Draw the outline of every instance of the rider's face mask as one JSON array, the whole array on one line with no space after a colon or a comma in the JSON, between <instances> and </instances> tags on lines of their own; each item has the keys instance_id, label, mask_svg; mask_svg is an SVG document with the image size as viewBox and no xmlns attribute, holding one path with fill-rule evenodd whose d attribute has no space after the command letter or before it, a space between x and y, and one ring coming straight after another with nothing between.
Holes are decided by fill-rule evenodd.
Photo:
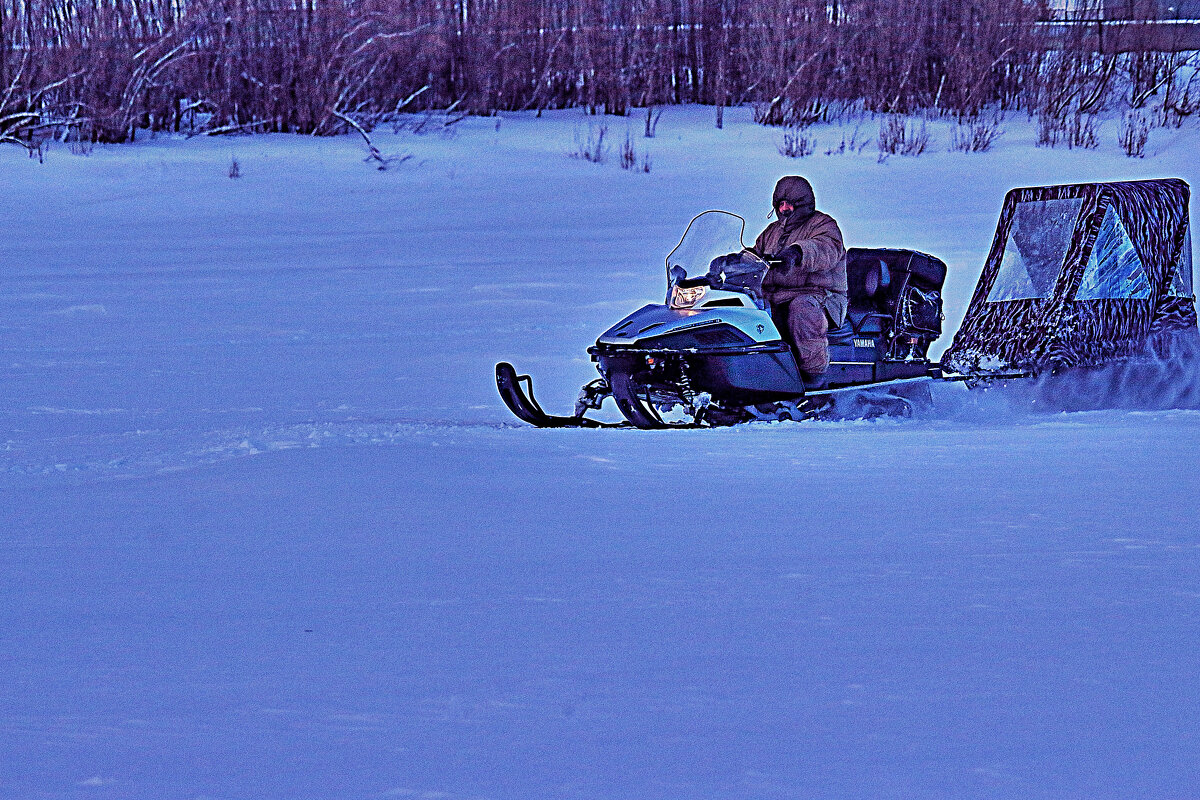
<instances>
[{"instance_id":1,"label":"rider's face mask","mask_svg":"<svg viewBox=\"0 0 1200 800\"><path fill-rule=\"evenodd\" d=\"M781 219L786 218L794 209L794 205L786 199L780 201L776 207L777 216Z\"/></svg>"}]
</instances>

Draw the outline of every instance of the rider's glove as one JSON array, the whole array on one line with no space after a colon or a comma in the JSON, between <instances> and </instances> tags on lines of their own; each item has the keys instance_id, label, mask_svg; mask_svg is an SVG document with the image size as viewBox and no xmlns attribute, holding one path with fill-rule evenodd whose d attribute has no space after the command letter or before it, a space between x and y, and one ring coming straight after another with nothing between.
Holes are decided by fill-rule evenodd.
<instances>
[{"instance_id":1,"label":"rider's glove","mask_svg":"<svg viewBox=\"0 0 1200 800\"><path fill-rule=\"evenodd\" d=\"M782 250L776 257L780 263L782 271L789 272L795 270L802 265L803 255L800 245L792 244Z\"/></svg>"}]
</instances>

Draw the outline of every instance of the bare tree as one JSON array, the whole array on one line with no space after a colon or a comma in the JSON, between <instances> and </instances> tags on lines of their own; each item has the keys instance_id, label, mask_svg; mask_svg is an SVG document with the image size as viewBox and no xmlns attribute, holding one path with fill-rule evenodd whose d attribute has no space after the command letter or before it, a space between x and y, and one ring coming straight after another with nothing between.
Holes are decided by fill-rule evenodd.
<instances>
[{"instance_id":1,"label":"bare tree","mask_svg":"<svg viewBox=\"0 0 1200 800\"><path fill-rule=\"evenodd\" d=\"M455 108L479 115L504 110L584 107L593 113L627 115L632 109L693 102L714 104L721 125L726 105L754 103L758 120L773 125L809 124L848 115L929 111L967 121L1023 107L1050 131L1064 132L1110 103L1158 107L1158 118L1179 122L1196 111L1200 91L1189 80L1188 60L1149 17L1141 27L1098 22L1099 0L1084 0L1066 17L1053 17L1045 0L686 0L43 0L3 0L0 4L0 90L7 92L1 124L10 136L28 141L50 124L104 141L124 141L142 130L279 131L324 134L348 131L347 117L366 130L401 109Z\"/></svg>"}]
</instances>

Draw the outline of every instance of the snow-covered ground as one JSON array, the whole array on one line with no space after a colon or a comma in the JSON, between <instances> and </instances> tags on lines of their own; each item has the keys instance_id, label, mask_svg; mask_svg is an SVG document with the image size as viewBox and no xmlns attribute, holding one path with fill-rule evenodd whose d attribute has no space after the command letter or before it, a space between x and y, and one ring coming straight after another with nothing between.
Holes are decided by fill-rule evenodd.
<instances>
[{"instance_id":1,"label":"snow-covered ground","mask_svg":"<svg viewBox=\"0 0 1200 800\"><path fill-rule=\"evenodd\" d=\"M733 111L716 131L708 109L667 108L654 139L632 138L652 159L651 173L621 171L616 162L626 123L569 112L464 120L448 135L377 134L382 151L414 157L382 173L363 163L361 140L288 137L147 141L79 156L54 148L41 166L10 148L0 158L0 645L0 798L563 798L1200 798L1200 639L1199 410L1038 413L1007 397L947 391L932 418L832 424L759 424L714 431L539 431L516 424L495 395L491 366L502 358L533 374L545 407L564 411L594 372L584 351L603 328L663 292L662 260L694 212L718 206L765 225L773 181L789 171L807 175L853 246L912 246L947 260L947 329L957 327L985 256L1005 191L1017 185L1172 176L1200 182L1200 130L1154 131L1146 160L1125 159L1110 121L1097 152L1035 149L1031 125L1014 119L990 154L948 153L948 129L935 125L930 153L880 162L873 141L860 153L824 154L855 129L816 128L817 154L798 161L777 154L780 135ZM604 121L615 148L603 166L565 156Z\"/></svg>"}]
</instances>

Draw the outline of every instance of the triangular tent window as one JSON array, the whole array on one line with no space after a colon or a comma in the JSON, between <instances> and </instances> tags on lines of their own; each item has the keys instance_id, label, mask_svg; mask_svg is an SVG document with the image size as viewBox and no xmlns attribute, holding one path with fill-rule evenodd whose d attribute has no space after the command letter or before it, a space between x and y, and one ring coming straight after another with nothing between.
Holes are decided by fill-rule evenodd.
<instances>
[{"instance_id":1,"label":"triangular tent window","mask_svg":"<svg viewBox=\"0 0 1200 800\"><path fill-rule=\"evenodd\" d=\"M1076 296L1076 300L1119 299L1146 299L1150 297L1150 285L1145 269L1119 216L1110 204L1106 211Z\"/></svg>"},{"instance_id":2,"label":"triangular tent window","mask_svg":"<svg viewBox=\"0 0 1200 800\"><path fill-rule=\"evenodd\" d=\"M1192 252L1190 230L1185 228L1181 252L1174 269L1167 296L1176 297L1191 297L1193 293Z\"/></svg>"},{"instance_id":3,"label":"triangular tent window","mask_svg":"<svg viewBox=\"0 0 1200 800\"><path fill-rule=\"evenodd\" d=\"M1004 254L994 282L987 298L988 302L1050 297L1066 255L1083 202L1082 198L1061 199L1022 202L1017 204L1004 250Z\"/></svg>"}]
</instances>

